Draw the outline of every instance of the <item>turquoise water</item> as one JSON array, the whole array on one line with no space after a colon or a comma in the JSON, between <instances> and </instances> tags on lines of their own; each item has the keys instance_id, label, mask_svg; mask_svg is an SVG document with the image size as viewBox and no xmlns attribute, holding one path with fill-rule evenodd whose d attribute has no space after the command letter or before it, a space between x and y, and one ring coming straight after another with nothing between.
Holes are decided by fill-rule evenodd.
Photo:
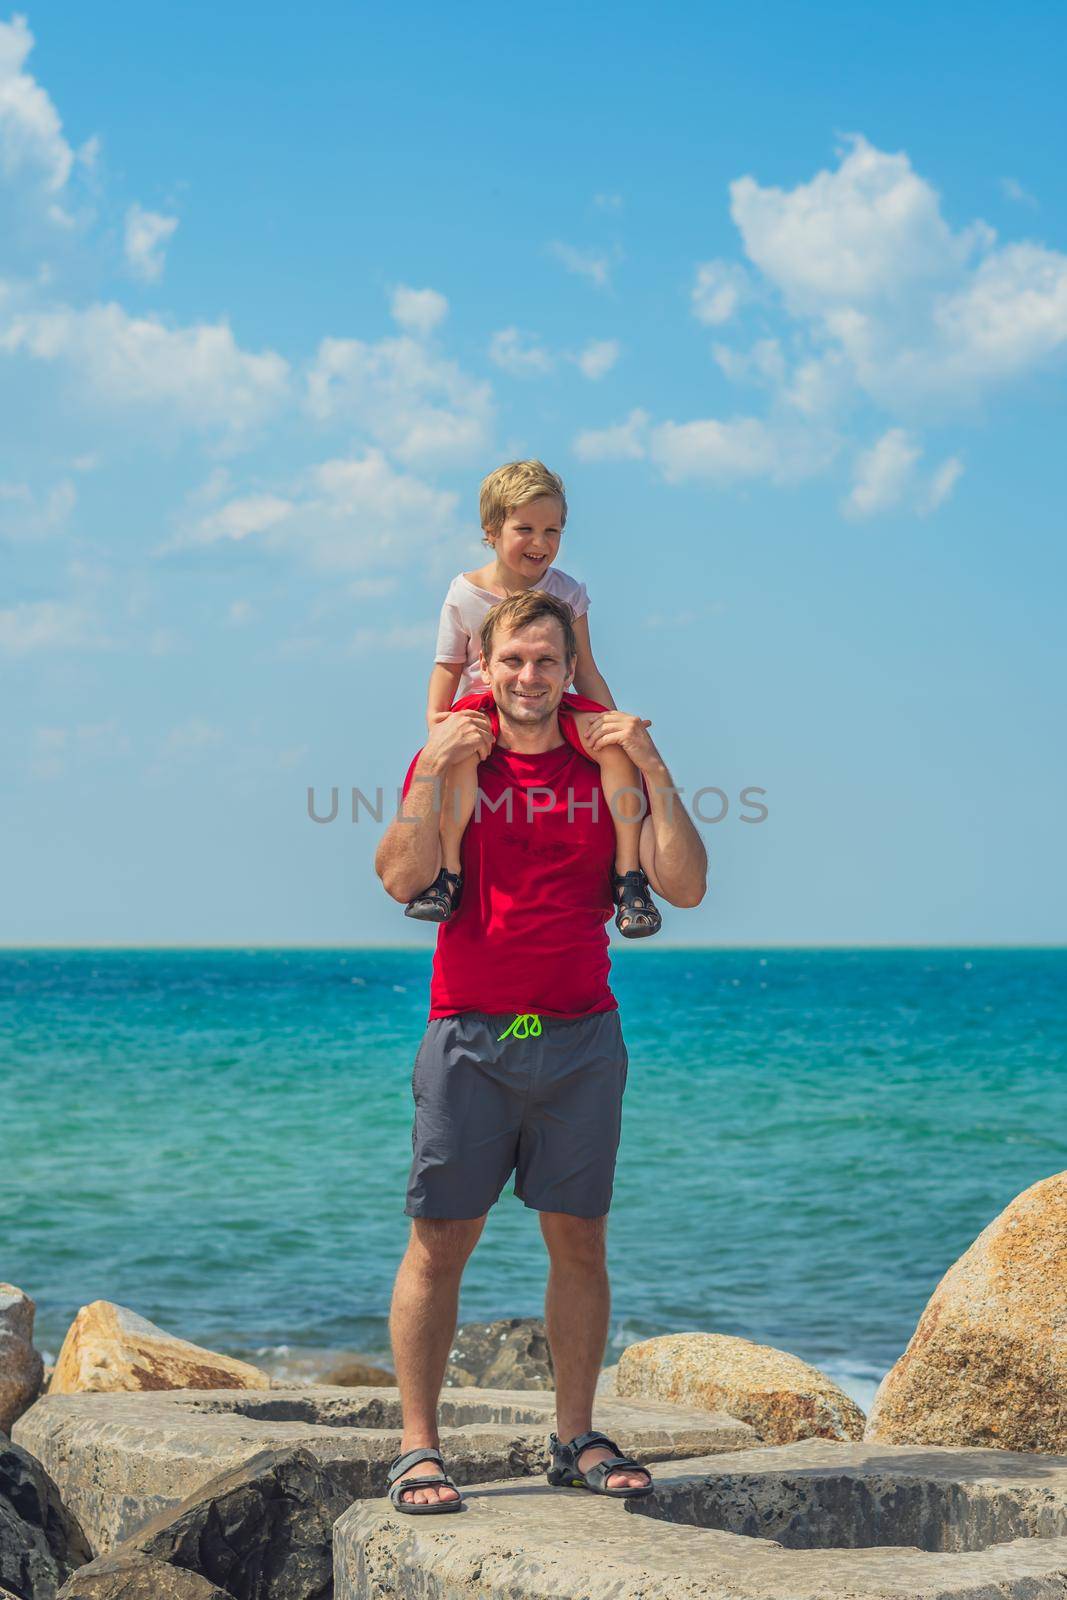
<instances>
[{"instance_id":1,"label":"turquoise water","mask_svg":"<svg viewBox=\"0 0 1067 1600\"><path fill-rule=\"evenodd\" d=\"M832 1374L863 1403L905 1345L939 1276L1016 1193L1067 1165L1067 951L692 951L640 949L619 954L614 975L631 1062L609 1239L614 1301L610 1357L638 1337L693 1328L736 1334L790 1350ZM37 1345L53 1356L77 1307L98 1297L119 1301L186 1338L284 1369L283 1358L342 1348L385 1356L388 1297L408 1226L402 1208L410 1150L410 1071L426 1013L428 955L405 951L140 951L0 951L0 1275L37 1299ZM463 1280L462 1319L538 1312L545 1276L536 1217L505 1192Z\"/></svg>"}]
</instances>

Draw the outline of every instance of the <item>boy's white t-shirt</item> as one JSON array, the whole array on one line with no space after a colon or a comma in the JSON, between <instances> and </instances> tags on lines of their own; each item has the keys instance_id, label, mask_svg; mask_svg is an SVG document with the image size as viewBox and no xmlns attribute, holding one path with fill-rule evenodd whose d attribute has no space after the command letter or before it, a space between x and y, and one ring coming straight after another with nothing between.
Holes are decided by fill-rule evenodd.
<instances>
[{"instance_id":1,"label":"boy's white t-shirt","mask_svg":"<svg viewBox=\"0 0 1067 1600\"><path fill-rule=\"evenodd\" d=\"M454 664L464 662L464 669L457 686L455 698L489 689L480 672L480 630L486 614L502 597L475 585L462 572L451 581L441 612L435 657L435 663ZM590 602L585 585L554 567L550 567L536 587L569 604L576 618L588 612Z\"/></svg>"}]
</instances>

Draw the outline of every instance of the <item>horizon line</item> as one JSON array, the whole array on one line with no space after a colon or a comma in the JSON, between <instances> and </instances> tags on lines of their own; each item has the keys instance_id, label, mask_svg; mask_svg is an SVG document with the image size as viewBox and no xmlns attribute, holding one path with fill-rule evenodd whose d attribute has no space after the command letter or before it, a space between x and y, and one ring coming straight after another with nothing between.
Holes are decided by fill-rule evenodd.
<instances>
[{"instance_id":1,"label":"horizon line","mask_svg":"<svg viewBox=\"0 0 1067 1600\"><path fill-rule=\"evenodd\" d=\"M390 943L352 944L332 942L301 943L228 941L223 943L201 942L126 943L117 941L97 943L0 943L0 952L38 951L105 952L185 950L192 951L346 951L432 954L434 947ZM867 941L855 942L799 943L770 941L762 943L734 943L666 944L659 947L658 953L673 952L792 950L814 951L831 950L933 951L970 950L1067 951L1067 943L992 942L960 943L953 942L911 943ZM656 950L639 952L614 942L610 947L613 960L616 955L657 954Z\"/></svg>"}]
</instances>

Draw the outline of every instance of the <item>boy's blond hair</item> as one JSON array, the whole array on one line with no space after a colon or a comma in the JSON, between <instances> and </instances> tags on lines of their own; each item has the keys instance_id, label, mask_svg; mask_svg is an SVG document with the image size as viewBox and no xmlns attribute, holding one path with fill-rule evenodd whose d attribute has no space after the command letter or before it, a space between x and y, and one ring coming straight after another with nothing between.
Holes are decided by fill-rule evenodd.
<instances>
[{"instance_id":1,"label":"boy's blond hair","mask_svg":"<svg viewBox=\"0 0 1067 1600\"><path fill-rule=\"evenodd\" d=\"M563 482L559 475L550 471L540 460L532 459L506 463L488 474L482 481L480 492L480 519L485 535L482 542L492 546L492 536L498 534L509 511L544 495L556 496L561 502L560 529L566 524L567 504Z\"/></svg>"}]
</instances>

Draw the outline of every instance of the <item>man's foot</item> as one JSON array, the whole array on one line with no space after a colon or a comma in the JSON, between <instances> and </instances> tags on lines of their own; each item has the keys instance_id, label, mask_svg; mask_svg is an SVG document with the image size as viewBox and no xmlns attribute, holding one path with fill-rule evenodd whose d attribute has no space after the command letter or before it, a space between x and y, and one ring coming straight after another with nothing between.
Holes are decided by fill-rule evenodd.
<instances>
[{"instance_id":1,"label":"man's foot","mask_svg":"<svg viewBox=\"0 0 1067 1600\"><path fill-rule=\"evenodd\" d=\"M410 1504L425 1504L442 1503L458 1500L460 1496L457 1490L444 1485L432 1486L416 1487L410 1491L398 1490L396 1497ZM424 1460L411 1466L397 1476L393 1481L394 1485L403 1483L408 1477L415 1478L433 1476L440 1470L433 1462Z\"/></svg>"},{"instance_id":2,"label":"man's foot","mask_svg":"<svg viewBox=\"0 0 1067 1600\"><path fill-rule=\"evenodd\" d=\"M626 1487L643 1488L651 1482L651 1474L643 1469L638 1471L630 1470L610 1472L606 1477L605 1486L610 1489L618 1489ZM609 1458L615 1453L603 1446L589 1446L580 1452L577 1461L578 1470L585 1473L598 1462Z\"/></svg>"},{"instance_id":3,"label":"man's foot","mask_svg":"<svg viewBox=\"0 0 1067 1600\"><path fill-rule=\"evenodd\" d=\"M591 1430L578 1434L565 1443L554 1432L549 1439L549 1452L548 1482L555 1487L578 1487L597 1493L621 1497L649 1495L652 1491L652 1477L650 1472L631 1457L624 1456L615 1443L599 1431ZM613 1461L616 1465L609 1471L606 1464Z\"/></svg>"}]
</instances>

